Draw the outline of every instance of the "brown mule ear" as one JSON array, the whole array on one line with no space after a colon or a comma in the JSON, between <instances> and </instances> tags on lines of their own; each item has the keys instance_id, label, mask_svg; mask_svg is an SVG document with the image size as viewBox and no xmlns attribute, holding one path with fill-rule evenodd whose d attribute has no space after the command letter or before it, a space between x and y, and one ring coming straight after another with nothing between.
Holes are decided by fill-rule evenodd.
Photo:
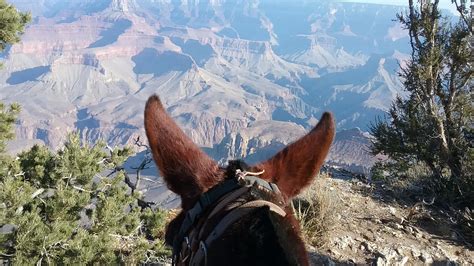
<instances>
[{"instance_id":1,"label":"brown mule ear","mask_svg":"<svg viewBox=\"0 0 474 266\"><path fill-rule=\"evenodd\" d=\"M265 170L261 178L277 184L282 193L288 198L294 197L305 187L309 185L319 171L328 152L335 135L335 125L332 113L324 113L319 122L309 133L295 142L289 145L270 159L253 167L255 169Z\"/></svg>"},{"instance_id":2,"label":"brown mule ear","mask_svg":"<svg viewBox=\"0 0 474 266\"><path fill-rule=\"evenodd\" d=\"M202 193L222 180L223 175L216 162L209 157L195 144L184 133L166 112L158 96L154 95L148 99L145 109L145 128L147 137L152 151L153 157L170 190L180 195L182 199L183 208L186 208L190 200L197 198Z\"/></svg>"}]
</instances>

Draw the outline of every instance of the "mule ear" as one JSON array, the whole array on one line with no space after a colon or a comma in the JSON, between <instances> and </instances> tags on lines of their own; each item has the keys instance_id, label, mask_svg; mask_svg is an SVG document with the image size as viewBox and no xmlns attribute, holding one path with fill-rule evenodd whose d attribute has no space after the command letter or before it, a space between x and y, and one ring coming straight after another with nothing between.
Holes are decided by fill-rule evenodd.
<instances>
[{"instance_id":1,"label":"mule ear","mask_svg":"<svg viewBox=\"0 0 474 266\"><path fill-rule=\"evenodd\" d=\"M148 99L145 109L145 128L147 137L152 151L153 157L169 189L181 196L184 208L187 201L194 199L211 187L218 183L224 177L216 162L209 157L195 144L184 133L166 112L158 96L154 95Z\"/></svg>"},{"instance_id":2,"label":"mule ear","mask_svg":"<svg viewBox=\"0 0 474 266\"><path fill-rule=\"evenodd\" d=\"M253 167L264 171L262 178L277 184L282 193L288 198L294 197L305 187L309 185L319 171L328 152L335 135L335 125L333 117L331 113L324 113L318 124L306 135L295 142L289 145L270 159Z\"/></svg>"}]
</instances>

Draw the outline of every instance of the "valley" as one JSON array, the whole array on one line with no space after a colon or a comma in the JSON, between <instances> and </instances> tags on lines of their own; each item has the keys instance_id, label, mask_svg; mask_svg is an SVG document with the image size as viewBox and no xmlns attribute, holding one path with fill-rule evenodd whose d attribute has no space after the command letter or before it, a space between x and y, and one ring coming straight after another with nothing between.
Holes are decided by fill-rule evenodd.
<instances>
[{"instance_id":1,"label":"valley","mask_svg":"<svg viewBox=\"0 0 474 266\"><path fill-rule=\"evenodd\" d=\"M83 139L93 142L103 138L111 145L130 145L136 137L144 138L143 111L145 100L154 93L160 95L168 110L192 139L220 161L233 157L244 157L251 160L261 159L301 135L315 125L323 111L332 111L337 118L338 137L329 162L352 169L367 169L374 161L367 152L369 140L364 133L375 118L383 116L393 98L402 92L397 72L399 64L408 58L407 34L392 20L401 7L396 6L318 1L291 2L279 1L183 1L133 0L69 1L46 0L35 2L15 0L13 4L22 10L31 10L34 20L28 27L20 43L11 47L3 54L4 68L0 75L0 100L7 103L20 102L23 109L16 128L17 140L10 144L10 151L17 151L36 143L42 143L54 149L60 146L68 132L79 131ZM362 151L356 154L349 150Z\"/></svg>"}]
</instances>

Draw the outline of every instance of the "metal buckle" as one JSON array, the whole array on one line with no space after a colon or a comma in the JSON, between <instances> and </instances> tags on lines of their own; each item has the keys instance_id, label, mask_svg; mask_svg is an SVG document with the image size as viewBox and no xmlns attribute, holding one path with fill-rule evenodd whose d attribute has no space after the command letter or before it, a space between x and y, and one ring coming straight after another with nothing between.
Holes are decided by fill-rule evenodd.
<instances>
[{"instance_id":1,"label":"metal buckle","mask_svg":"<svg viewBox=\"0 0 474 266\"><path fill-rule=\"evenodd\" d=\"M183 263L190 257L191 253L191 248L190 244L189 239L188 237L185 237L184 240L186 244L186 249L182 249L180 253L181 253L180 256L181 258L183 255L187 255L185 256L181 259L181 263L182 261ZM186 253L188 254L183 254Z\"/></svg>"},{"instance_id":2,"label":"metal buckle","mask_svg":"<svg viewBox=\"0 0 474 266\"><path fill-rule=\"evenodd\" d=\"M206 266L207 264L207 248L204 242L202 241L201 240L199 244L200 248L201 250L202 248L204 255L204 265Z\"/></svg>"}]
</instances>

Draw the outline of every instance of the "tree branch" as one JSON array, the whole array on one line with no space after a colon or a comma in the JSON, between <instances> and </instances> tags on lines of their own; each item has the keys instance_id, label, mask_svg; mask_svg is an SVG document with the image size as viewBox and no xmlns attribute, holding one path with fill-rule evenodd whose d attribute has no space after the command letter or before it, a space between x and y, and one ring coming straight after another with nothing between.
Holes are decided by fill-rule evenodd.
<instances>
[{"instance_id":1,"label":"tree branch","mask_svg":"<svg viewBox=\"0 0 474 266\"><path fill-rule=\"evenodd\" d=\"M461 18L467 26L469 31L471 34L471 36L474 32L473 33L473 28L472 21L470 23L470 21L466 16L465 12L466 10L465 5L461 4L463 3L458 3L458 1L456 0L451 0L455 5L457 10L459 13ZM470 19L472 20L472 18Z\"/></svg>"}]
</instances>

